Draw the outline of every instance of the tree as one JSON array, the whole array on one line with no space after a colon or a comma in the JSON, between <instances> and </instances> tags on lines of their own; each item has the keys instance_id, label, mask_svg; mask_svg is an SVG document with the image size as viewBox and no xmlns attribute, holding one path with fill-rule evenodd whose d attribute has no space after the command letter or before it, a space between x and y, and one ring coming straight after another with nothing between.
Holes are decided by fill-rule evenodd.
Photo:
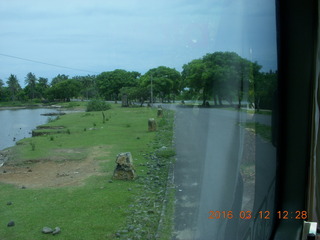
<instances>
[{"instance_id":1,"label":"tree","mask_svg":"<svg viewBox=\"0 0 320 240\"><path fill-rule=\"evenodd\" d=\"M33 73L29 72L26 77L25 79L25 83L27 84L28 89L30 93L29 98L34 99L35 97L36 87L37 79L35 75Z\"/></svg>"},{"instance_id":2,"label":"tree","mask_svg":"<svg viewBox=\"0 0 320 240\"><path fill-rule=\"evenodd\" d=\"M270 70L269 72L257 72L255 75L253 83L254 91L253 89L254 95L254 106L257 111L258 111L262 108L267 109L272 109L272 103L274 91L276 90L277 78L277 72L274 72Z\"/></svg>"},{"instance_id":3,"label":"tree","mask_svg":"<svg viewBox=\"0 0 320 240\"><path fill-rule=\"evenodd\" d=\"M138 85L134 87L124 87L120 89L120 93L122 94L126 94L128 99L128 103L129 101L130 105L132 101L135 101L140 102L140 106L142 106L145 101L150 97L150 93L149 89L141 84L141 81L139 81Z\"/></svg>"},{"instance_id":4,"label":"tree","mask_svg":"<svg viewBox=\"0 0 320 240\"><path fill-rule=\"evenodd\" d=\"M0 79L0 101L5 99L5 93L6 89L4 87L4 83L2 79Z\"/></svg>"},{"instance_id":5,"label":"tree","mask_svg":"<svg viewBox=\"0 0 320 240\"><path fill-rule=\"evenodd\" d=\"M179 72L173 68L171 68L163 66L159 66L159 67L151 69L145 74L142 77L142 85L145 87L149 88L151 92L151 80L152 82L152 89L154 96L158 96L161 100L163 103L166 99L169 103L171 101L169 100L174 100L176 95L178 95L181 90L181 76L180 72Z\"/></svg>"},{"instance_id":6,"label":"tree","mask_svg":"<svg viewBox=\"0 0 320 240\"><path fill-rule=\"evenodd\" d=\"M94 75L89 75L85 76L76 76L71 79L78 80L81 85L81 95L87 99L91 98L96 96L97 92L96 87L96 76Z\"/></svg>"},{"instance_id":7,"label":"tree","mask_svg":"<svg viewBox=\"0 0 320 240\"><path fill-rule=\"evenodd\" d=\"M69 79L68 75L60 74L57 75L57 76L53 78L51 82L51 86L52 86L58 83Z\"/></svg>"},{"instance_id":8,"label":"tree","mask_svg":"<svg viewBox=\"0 0 320 240\"><path fill-rule=\"evenodd\" d=\"M36 91L37 93L39 98L47 98L46 94L48 87L49 89L48 79L46 78L40 77L38 80L37 84L36 82Z\"/></svg>"},{"instance_id":9,"label":"tree","mask_svg":"<svg viewBox=\"0 0 320 240\"><path fill-rule=\"evenodd\" d=\"M188 63L183 65L182 78L184 83L183 85L191 89L192 89L193 92L198 93L202 95L203 104L204 106L209 96L212 92L212 87L209 85L214 83L213 82L212 80L211 82L205 74L202 74L206 71L206 67L202 59L195 59Z\"/></svg>"},{"instance_id":10,"label":"tree","mask_svg":"<svg viewBox=\"0 0 320 240\"><path fill-rule=\"evenodd\" d=\"M69 79L70 80L65 80L55 84L49 89L47 93L49 97L51 100L58 99L64 101L71 101L69 100L73 97L77 97L79 95L80 87L81 87L79 82L78 81Z\"/></svg>"},{"instance_id":11,"label":"tree","mask_svg":"<svg viewBox=\"0 0 320 240\"><path fill-rule=\"evenodd\" d=\"M7 82L6 82L8 86L10 92L10 96L12 101L15 101L16 97L16 96L21 89L21 87L16 76L16 75L11 74L9 77Z\"/></svg>"},{"instance_id":12,"label":"tree","mask_svg":"<svg viewBox=\"0 0 320 240\"><path fill-rule=\"evenodd\" d=\"M101 96L103 96L105 99L114 100L116 103L119 98L120 89L124 87L133 87L137 85L137 81L136 80L140 77L140 73L136 72L129 72L125 70L119 69L115 69L117 70L106 72L104 72L98 75L96 79L97 85L98 90Z\"/></svg>"},{"instance_id":13,"label":"tree","mask_svg":"<svg viewBox=\"0 0 320 240\"><path fill-rule=\"evenodd\" d=\"M247 60L242 58L234 52L214 52L216 53L207 54L200 59L196 59L184 65L182 74L184 81L184 86L189 87L192 91L200 93L203 101L202 105L205 105L212 95L216 106L218 103L222 106L222 100L227 100L231 105L234 99L238 99L238 106L240 107L244 96L245 90L249 86L250 72L250 62Z\"/></svg>"}]
</instances>

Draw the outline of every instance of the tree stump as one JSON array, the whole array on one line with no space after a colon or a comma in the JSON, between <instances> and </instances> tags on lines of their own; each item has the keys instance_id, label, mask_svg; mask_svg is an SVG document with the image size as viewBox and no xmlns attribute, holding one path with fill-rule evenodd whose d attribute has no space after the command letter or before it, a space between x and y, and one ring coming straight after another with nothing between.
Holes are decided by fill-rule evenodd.
<instances>
[{"instance_id":1,"label":"tree stump","mask_svg":"<svg viewBox=\"0 0 320 240\"><path fill-rule=\"evenodd\" d=\"M154 118L150 118L148 121L148 130L151 131L156 131L156 122Z\"/></svg>"},{"instance_id":2,"label":"tree stump","mask_svg":"<svg viewBox=\"0 0 320 240\"><path fill-rule=\"evenodd\" d=\"M163 109L162 108L158 108L157 113L158 118L159 117L163 117Z\"/></svg>"},{"instance_id":3,"label":"tree stump","mask_svg":"<svg viewBox=\"0 0 320 240\"><path fill-rule=\"evenodd\" d=\"M130 152L125 152L127 153L121 153L117 155L116 161L117 165L114 171L113 177L114 179L123 180L132 180L136 177L133 165L133 161L132 156Z\"/></svg>"},{"instance_id":4,"label":"tree stump","mask_svg":"<svg viewBox=\"0 0 320 240\"><path fill-rule=\"evenodd\" d=\"M122 97L122 107L129 107L129 103L127 94L123 94Z\"/></svg>"}]
</instances>

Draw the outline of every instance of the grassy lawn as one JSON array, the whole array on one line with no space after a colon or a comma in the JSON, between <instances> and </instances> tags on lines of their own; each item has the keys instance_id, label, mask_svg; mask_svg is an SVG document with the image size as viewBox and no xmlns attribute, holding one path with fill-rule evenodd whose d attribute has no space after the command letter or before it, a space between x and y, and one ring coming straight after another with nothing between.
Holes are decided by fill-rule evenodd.
<instances>
[{"instance_id":1,"label":"grassy lawn","mask_svg":"<svg viewBox=\"0 0 320 240\"><path fill-rule=\"evenodd\" d=\"M166 191L166 186L169 167L175 153L172 147L172 137L173 113L168 111L162 119L156 117L156 109L146 108L122 108L117 105L113 105L112 109L105 112L107 120L104 124L101 112L83 112L68 114L44 126L49 127L60 126L65 128L66 133L58 133L48 130L49 134L21 140L12 148L13 156L8 163L12 166L34 167L40 162L47 162L58 163L72 161L81 163L86 159L91 158L98 167L99 174L95 174L87 178L82 186L48 187L40 188L24 187L3 183L0 176L0 207L1 220L0 235L2 240L17 239L21 240L40 239L49 239L54 236L41 233L42 228L46 226L54 228L58 225L61 229L61 233L55 236L56 239L80 240L115 239L153 239L157 232L161 214L165 213L164 217L168 222L160 239L170 239L172 222L172 203L174 194ZM111 180L115 164L116 155L121 152L131 152L134 160L134 164L138 178L132 181ZM150 117L156 118L158 124L158 132L148 132L147 122ZM15 221L15 227L7 227L6 224L11 220ZM168 208L163 208L163 202L169 199ZM6 203L12 201L12 206Z\"/></svg>"},{"instance_id":2,"label":"grassy lawn","mask_svg":"<svg viewBox=\"0 0 320 240\"><path fill-rule=\"evenodd\" d=\"M265 140L268 140L266 141L270 142L272 141L272 137L271 126L266 125L256 122L248 122L244 123L241 123L240 125L251 130L252 131L256 134L257 134Z\"/></svg>"}]
</instances>

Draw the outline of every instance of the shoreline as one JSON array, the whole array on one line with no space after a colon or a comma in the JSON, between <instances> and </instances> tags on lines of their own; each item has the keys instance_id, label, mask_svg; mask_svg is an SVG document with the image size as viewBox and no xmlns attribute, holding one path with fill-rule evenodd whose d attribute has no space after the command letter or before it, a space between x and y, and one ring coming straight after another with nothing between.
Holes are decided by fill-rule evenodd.
<instances>
[{"instance_id":1,"label":"shoreline","mask_svg":"<svg viewBox=\"0 0 320 240\"><path fill-rule=\"evenodd\" d=\"M6 106L0 107L0 110L12 110L27 109L40 108L57 109L63 109L62 106L58 105L27 105L25 106Z\"/></svg>"}]
</instances>

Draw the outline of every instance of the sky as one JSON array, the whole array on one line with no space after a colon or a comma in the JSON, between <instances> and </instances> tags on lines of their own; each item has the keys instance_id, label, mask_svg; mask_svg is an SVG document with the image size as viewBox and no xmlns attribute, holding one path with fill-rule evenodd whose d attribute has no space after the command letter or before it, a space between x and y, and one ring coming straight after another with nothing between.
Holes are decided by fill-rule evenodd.
<instances>
[{"instance_id":1,"label":"sky","mask_svg":"<svg viewBox=\"0 0 320 240\"><path fill-rule=\"evenodd\" d=\"M276 30L274 1L264 0L111 0L0 0L0 79L6 82L11 73L16 75L21 85L25 86L25 77L30 71L38 77L44 77L50 80L59 74L64 74L70 77L76 76L95 75L105 71L112 71L116 69L123 69L129 71L137 71L143 74L150 69L160 66L166 66L181 71L183 65L208 53L212 53L216 51L232 51L249 60L256 61L263 66L263 71L275 70L277 66L276 57Z\"/></svg>"}]
</instances>

